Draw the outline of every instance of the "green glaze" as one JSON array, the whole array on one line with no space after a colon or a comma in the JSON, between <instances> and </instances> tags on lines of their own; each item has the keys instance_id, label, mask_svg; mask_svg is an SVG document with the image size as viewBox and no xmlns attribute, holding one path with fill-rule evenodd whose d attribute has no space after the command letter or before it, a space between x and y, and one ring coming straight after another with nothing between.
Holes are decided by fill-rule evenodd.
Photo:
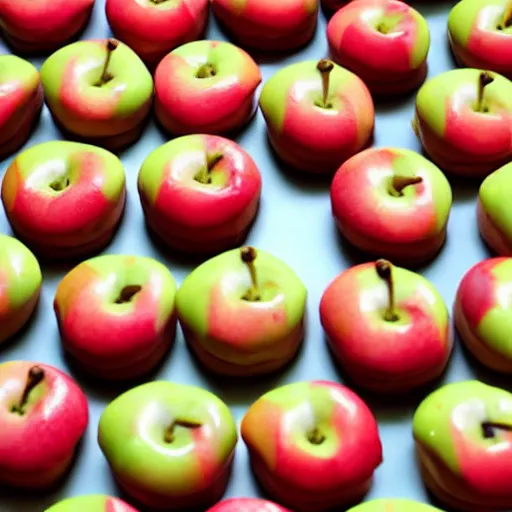
<instances>
[{"instance_id":1,"label":"green glaze","mask_svg":"<svg viewBox=\"0 0 512 512\"><path fill-rule=\"evenodd\" d=\"M437 135L441 137L445 134L447 106L445 101L449 98L466 98L466 102L469 108L474 108L477 99L480 70L467 68L448 71L440 74L428 80L419 90L416 99L416 106L417 114ZM489 113L498 110L512 111L512 82L497 73L493 73L494 81L485 87L485 93L486 103L489 109ZM468 85L474 85L474 93L468 96Z\"/></svg>"},{"instance_id":2,"label":"green glaze","mask_svg":"<svg viewBox=\"0 0 512 512\"><path fill-rule=\"evenodd\" d=\"M226 404L213 394L201 388L163 381L155 381L138 386L122 394L107 406L100 418L98 436L99 445L115 474L125 481L133 482L146 493L153 493L171 497L196 492L204 486L204 475L215 475L215 468L225 467L235 447L237 440L236 424ZM194 442L191 428L175 427L173 442L166 442L164 438L167 431L175 421L187 421L201 424L199 432L209 440L205 443ZM201 460L206 467L201 467Z\"/></svg>"},{"instance_id":3,"label":"green glaze","mask_svg":"<svg viewBox=\"0 0 512 512\"><path fill-rule=\"evenodd\" d=\"M57 503L44 511L45 512L109 512L106 507L107 505L107 500L114 499L103 495L90 495L86 496L82 496L66 499ZM124 512L135 509L128 509L128 505L122 504L126 507L119 511ZM115 503L119 504L121 500L115 499ZM111 511L116 512L117 508Z\"/></svg>"},{"instance_id":4,"label":"green glaze","mask_svg":"<svg viewBox=\"0 0 512 512\"><path fill-rule=\"evenodd\" d=\"M431 184L433 204L435 213L436 224L436 228L438 232L444 227L448 219L452 203L452 191L448 180L439 168L434 164L421 155L411 150L400 148L389 148L395 156L392 166L396 176L408 176L427 175ZM393 208L397 201L411 202L410 199L416 195L416 191L415 187L405 187L403 191L403 196L399 197L394 197L390 196L386 189L383 195L384 200L391 202L390 207Z\"/></svg>"},{"instance_id":5,"label":"green glaze","mask_svg":"<svg viewBox=\"0 0 512 512\"><path fill-rule=\"evenodd\" d=\"M307 88L309 92L303 100L314 105L322 103L322 80L321 75L317 68L318 61L311 60L292 64L281 69L266 82L262 90L259 101L259 105L267 123L273 130L280 132L284 122L290 91L294 86ZM330 94L327 101L332 105L333 111L343 111L343 103L338 93L349 86L355 81L355 75L349 71L335 64L330 76ZM315 84L312 88L311 83ZM323 108L318 106L315 108Z\"/></svg>"},{"instance_id":6,"label":"green glaze","mask_svg":"<svg viewBox=\"0 0 512 512\"><path fill-rule=\"evenodd\" d=\"M29 62L21 58L14 55L0 55L0 98L2 95L1 86L3 84L16 81L20 83L27 91L34 91L39 84L39 73L35 67Z\"/></svg>"},{"instance_id":7,"label":"green glaze","mask_svg":"<svg viewBox=\"0 0 512 512\"><path fill-rule=\"evenodd\" d=\"M479 324L477 329L479 338L489 347L494 351L499 353L507 358L512 359L512 341L510 337L512 330L512 320L511 309L509 299L509 290L512 283L512 259L508 259L503 262L496 265L492 268L491 272L497 283L503 287L500 291L505 292L505 298L503 293L496 293L495 300L495 305L485 313Z\"/></svg>"},{"instance_id":8,"label":"green glaze","mask_svg":"<svg viewBox=\"0 0 512 512\"><path fill-rule=\"evenodd\" d=\"M204 336L208 334L208 318L212 289L217 286L225 290L233 304L239 303L240 308L261 307L262 302L274 300L280 294L284 295L284 303L288 325L293 328L300 324L304 315L307 293L304 285L292 269L281 260L263 250L257 250L257 257L254 263L256 269L259 287L262 291L260 302L251 302L241 299L250 287L250 274L246 264L241 260L239 248L222 253L208 260L192 271L183 282L176 296L176 303L179 319L189 326L193 326L194 331Z\"/></svg>"},{"instance_id":9,"label":"green glaze","mask_svg":"<svg viewBox=\"0 0 512 512\"><path fill-rule=\"evenodd\" d=\"M483 437L481 423L484 421L512 423L512 394L499 388L488 385L476 380L453 383L443 386L426 397L420 404L413 417L413 434L416 442L440 458L453 473L460 474L452 428L456 427L470 441L486 447L492 447L497 439Z\"/></svg>"},{"instance_id":10,"label":"green glaze","mask_svg":"<svg viewBox=\"0 0 512 512\"><path fill-rule=\"evenodd\" d=\"M464 48L467 48L471 35L474 34L475 24L478 18L478 27L483 30L496 31L500 33L505 33L512 34L512 27L507 27L502 30L498 31L497 27L502 21L508 0L462 0L454 6L450 12L448 19L448 31L451 38L456 44ZM485 12L485 16L479 16Z\"/></svg>"},{"instance_id":11,"label":"green glaze","mask_svg":"<svg viewBox=\"0 0 512 512\"><path fill-rule=\"evenodd\" d=\"M38 293L40 289L42 281L42 274L37 260L30 250L26 246L16 239L6 235L0 234L0 317L2 312L2 308L3 296L3 288L6 292L8 311L16 310L22 307Z\"/></svg>"},{"instance_id":12,"label":"green glaze","mask_svg":"<svg viewBox=\"0 0 512 512\"><path fill-rule=\"evenodd\" d=\"M351 508L346 512L444 512L440 509L423 503L401 498L384 498L369 501Z\"/></svg>"},{"instance_id":13,"label":"green glaze","mask_svg":"<svg viewBox=\"0 0 512 512\"><path fill-rule=\"evenodd\" d=\"M94 86L100 78L106 57L106 43L102 41L78 41L59 49L46 60L41 68L41 77L46 99L50 106L61 103L61 88L64 81L71 79L69 65L74 64L76 74L79 67L86 70L78 81L78 89L73 94L77 97L87 97L91 103L104 101L105 89L121 89L115 108L116 117L122 117L129 116L141 109L151 97L153 92L153 81L151 75L142 61L127 45L120 43L117 49L113 51L108 70L114 78L100 88Z\"/></svg>"},{"instance_id":14,"label":"green glaze","mask_svg":"<svg viewBox=\"0 0 512 512\"><path fill-rule=\"evenodd\" d=\"M31 184L49 194L56 195L61 193L50 188L50 184L59 179L66 178L72 183L78 179L80 172L81 162L79 158L86 153L92 153L99 156L103 162L103 179L101 183L101 189L106 198L112 201L117 201L125 189L125 175L123 166L118 157L106 150L95 146L67 141L52 141L33 146L18 155L16 159L16 166L26 182L30 180Z\"/></svg>"}]
</instances>

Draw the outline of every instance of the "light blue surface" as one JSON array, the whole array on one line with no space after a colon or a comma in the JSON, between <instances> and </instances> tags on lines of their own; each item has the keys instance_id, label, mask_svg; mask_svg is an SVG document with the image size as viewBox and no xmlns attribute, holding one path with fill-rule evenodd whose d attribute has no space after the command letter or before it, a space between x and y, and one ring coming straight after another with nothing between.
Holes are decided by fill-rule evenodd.
<instances>
[{"instance_id":1,"label":"light blue surface","mask_svg":"<svg viewBox=\"0 0 512 512\"><path fill-rule=\"evenodd\" d=\"M216 393L229 404L239 422L248 405L266 391L276 386L298 380L321 379L341 379L327 350L319 321L318 308L321 295L328 284L339 272L357 262L352 254L340 243L331 217L328 184L316 184L304 179L296 179L283 174L269 150L263 118L260 112L237 140L254 158L263 175L263 195L259 216L248 239L250 244L267 250L286 261L304 281L308 289L308 327L304 350L294 365L283 374L257 383L232 386L221 384L203 375L192 359L179 332L174 350L155 378L200 385ZM0 512L38 512L62 498L89 493L118 493L96 441L98 419L104 407L118 392L80 379L90 401L91 418L83 446L71 474L58 491L49 495L31 497L23 494L0 494ZM411 430L412 413L418 402L385 405L371 399L370 403L378 419L384 448L384 462L376 472L374 484L367 499L382 497L404 497L428 501L415 463ZM469 267L489 255L479 238L475 215L477 184L462 186L454 186L454 203L448 229L448 242L432 264L421 270L424 276L432 280L450 307L459 281ZM168 265L179 284L194 266L172 258L155 247L146 233L136 187L137 172L147 155L166 140L152 122L138 143L122 154L127 176L128 196L126 213L119 231L107 253L129 253L154 257ZM56 285L66 270L43 267L44 285L41 300L34 320L18 339L0 350L0 362L17 359L30 359L52 364L70 372L62 357L52 303ZM411 128L414 99L414 95L397 102L376 104L375 145L406 147L416 150L420 149ZM429 77L454 67L447 45L446 23L451 1L414 4L428 20L432 37L429 59ZM271 57L259 60L265 81L284 64L307 59L317 59L326 56L325 16L321 12L319 25L315 38L306 48L283 59ZM227 496L256 496L258 492L250 472L245 446L239 441L234 469ZM444 380L451 381L480 377L490 383L499 383L491 375L474 368L458 344ZM105 37L110 34L103 11L104 0L97 0L93 18L82 38ZM39 127L25 147L59 137L45 106ZM211 40L223 37L212 19L208 35ZM0 210L0 232L11 233L4 212ZM0 164L2 176L11 159ZM8 51L0 45L0 53Z\"/></svg>"}]
</instances>

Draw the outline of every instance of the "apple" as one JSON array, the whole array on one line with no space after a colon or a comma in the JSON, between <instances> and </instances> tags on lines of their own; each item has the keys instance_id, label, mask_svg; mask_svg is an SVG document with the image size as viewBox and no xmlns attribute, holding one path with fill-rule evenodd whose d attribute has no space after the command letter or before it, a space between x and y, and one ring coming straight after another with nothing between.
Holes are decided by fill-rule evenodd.
<instances>
[{"instance_id":1,"label":"apple","mask_svg":"<svg viewBox=\"0 0 512 512\"><path fill-rule=\"evenodd\" d=\"M58 285L54 301L54 308L64 348L78 365L90 373L107 380L133 379L145 375L159 363L173 344L176 327L175 303L176 285L173 277L163 264L146 257L115 255L103 255L83 262L69 272Z\"/></svg>"},{"instance_id":2,"label":"apple","mask_svg":"<svg viewBox=\"0 0 512 512\"><path fill-rule=\"evenodd\" d=\"M493 251L502 256L512 256L512 230L511 211L509 205L509 198L507 192L507 188L512 180L512 164L506 164L486 177L480 186L477 203L477 219L480 235Z\"/></svg>"},{"instance_id":3,"label":"apple","mask_svg":"<svg viewBox=\"0 0 512 512\"><path fill-rule=\"evenodd\" d=\"M337 361L358 386L383 394L393 394L405 392L424 385L438 378L444 370L451 355L453 344L453 331L450 325L448 311L442 298L432 284L419 274L391 265L387 260L379 260L374 263L366 263L355 266L343 272L332 281L322 296L320 307L320 319L330 347Z\"/></svg>"},{"instance_id":4,"label":"apple","mask_svg":"<svg viewBox=\"0 0 512 512\"><path fill-rule=\"evenodd\" d=\"M347 4L350 0L321 0L321 4L323 9L329 13L329 14L335 12L342 7Z\"/></svg>"},{"instance_id":5,"label":"apple","mask_svg":"<svg viewBox=\"0 0 512 512\"><path fill-rule=\"evenodd\" d=\"M246 246L239 249L230 250L212 258L199 266L186 277L177 293L176 302L178 318L188 344L197 358L206 368L221 375L240 376L251 376L270 373L282 368L294 358L301 346L304 335L304 319L307 292L305 286L291 268L278 258L264 251Z\"/></svg>"},{"instance_id":6,"label":"apple","mask_svg":"<svg viewBox=\"0 0 512 512\"><path fill-rule=\"evenodd\" d=\"M208 510L207 512L290 512L289 510L267 500L254 498L229 498L231 499L226 499L218 503Z\"/></svg>"},{"instance_id":7,"label":"apple","mask_svg":"<svg viewBox=\"0 0 512 512\"><path fill-rule=\"evenodd\" d=\"M460 65L464 67L481 68L497 72L512 79L512 61L510 57L512 50L512 2L508 0L462 0L455 5L450 12L448 19L448 37L452 51Z\"/></svg>"},{"instance_id":8,"label":"apple","mask_svg":"<svg viewBox=\"0 0 512 512\"><path fill-rule=\"evenodd\" d=\"M267 125L269 140L277 154L283 161L296 169L319 174L332 173L346 160L369 144L372 138L375 118L373 102L370 93L362 81L354 74L325 59L318 61L309 60L289 65L280 70L265 83L260 97L259 104Z\"/></svg>"},{"instance_id":9,"label":"apple","mask_svg":"<svg viewBox=\"0 0 512 512\"><path fill-rule=\"evenodd\" d=\"M245 51L228 42L203 40L184 44L167 55L159 64L155 73L155 112L158 120L164 129L173 134L180 135L199 133L219 134L236 131L245 125L254 114L256 109L255 92L262 79L258 65Z\"/></svg>"},{"instance_id":10,"label":"apple","mask_svg":"<svg viewBox=\"0 0 512 512\"><path fill-rule=\"evenodd\" d=\"M39 118L43 102L43 92L38 71L31 63L14 55L0 55L0 103L0 160L17 151L27 140L35 124Z\"/></svg>"},{"instance_id":11,"label":"apple","mask_svg":"<svg viewBox=\"0 0 512 512\"><path fill-rule=\"evenodd\" d=\"M98 438L99 444L120 486L128 495L148 508L168 511L193 508L206 509L222 498L228 481L237 438L237 430L235 421L226 404L213 394L201 388L164 381L154 381L136 387L119 396L107 406L100 419Z\"/></svg>"},{"instance_id":12,"label":"apple","mask_svg":"<svg viewBox=\"0 0 512 512\"><path fill-rule=\"evenodd\" d=\"M512 507L512 490L510 483L512 476L512 393L474 380L450 383L434 391L421 402L413 417L413 431L419 463L423 479L428 489L443 503L458 510L473 512L508 510Z\"/></svg>"},{"instance_id":13,"label":"apple","mask_svg":"<svg viewBox=\"0 0 512 512\"><path fill-rule=\"evenodd\" d=\"M316 30L318 13L318 0L243 0L239 1L227 0L211 0L212 12L233 39L243 46L258 50L277 52L297 49L307 44L312 38Z\"/></svg>"},{"instance_id":14,"label":"apple","mask_svg":"<svg viewBox=\"0 0 512 512\"><path fill-rule=\"evenodd\" d=\"M136 512L138 511L123 501L117 498L101 495L88 495L86 496L81 496L65 499L45 510L45 512L77 512L81 511L94 512Z\"/></svg>"},{"instance_id":15,"label":"apple","mask_svg":"<svg viewBox=\"0 0 512 512\"><path fill-rule=\"evenodd\" d=\"M3 35L16 52L35 53L54 51L77 36L89 20L94 4L94 0L20 0L16 1L10 0L0 0L0 25L3 31Z\"/></svg>"},{"instance_id":16,"label":"apple","mask_svg":"<svg viewBox=\"0 0 512 512\"><path fill-rule=\"evenodd\" d=\"M364 252L381 255L398 263L414 265L430 260L439 251L445 240L452 199L451 187L443 173L427 159L410 150L397 148L370 148L352 157L339 168L332 182L330 194L333 215L340 232L349 242Z\"/></svg>"},{"instance_id":17,"label":"apple","mask_svg":"<svg viewBox=\"0 0 512 512\"><path fill-rule=\"evenodd\" d=\"M512 353L509 342L512 326L510 319L512 308L508 300L509 294L512 284L512 258L502 257L496 257L479 262L466 272L458 287L454 308L454 320L461 339L474 356L486 366L494 370L505 373L512 373Z\"/></svg>"},{"instance_id":18,"label":"apple","mask_svg":"<svg viewBox=\"0 0 512 512\"><path fill-rule=\"evenodd\" d=\"M30 250L18 240L6 235L0 234L0 344L10 338L24 326L36 308L39 298L42 281L41 269L37 260Z\"/></svg>"},{"instance_id":19,"label":"apple","mask_svg":"<svg viewBox=\"0 0 512 512\"><path fill-rule=\"evenodd\" d=\"M115 155L103 149L89 145L66 141L52 141L32 146L18 155L7 169L2 184L1 196L8 219L13 229L21 239L39 255L52 260L75 258L100 250L110 242L120 222L124 210L126 191L123 165Z\"/></svg>"},{"instance_id":20,"label":"apple","mask_svg":"<svg viewBox=\"0 0 512 512\"><path fill-rule=\"evenodd\" d=\"M402 498L382 498L380 499L376 499L356 506L348 510L348 512L442 512L441 510L430 505Z\"/></svg>"},{"instance_id":21,"label":"apple","mask_svg":"<svg viewBox=\"0 0 512 512\"><path fill-rule=\"evenodd\" d=\"M357 74L365 83L372 93L379 95L394 95L406 93L420 86L425 79L427 72L427 59L430 43L430 35L427 22L418 11L400 0L353 0L337 11L328 23L327 34L330 51L334 61Z\"/></svg>"},{"instance_id":22,"label":"apple","mask_svg":"<svg viewBox=\"0 0 512 512\"><path fill-rule=\"evenodd\" d=\"M84 142L91 142L112 150L119 150L132 143L140 136L144 122L152 106L153 82L151 75L142 61L128 46L114 39L80 41L63 47L54 53L42 64L41 75L46 102L56 122L69 136Z\"/></svg>"},{"instance_id":23,"label":"apple","mask_svg":"<svg viewBox=\"0 0 512 512\"><path fill-rule=\"evenodd\" d=\"M209 4L207 0L106 0L106 14L108 22L114 34L133 49L150 68L154 68L163 58L167 53L179 46L202 37L205 31L209 14Z\"/></svg>"},{"instance_id":24,"label":"apple","mask_svg":"<svg viewBox=\"0 0 512 512\"><path fill-rule=\"evenodd\" d=\"M472 177L482 177L511 160L512 156L512 82L499 74L473 69L458 69L442 73L429 80L422 86L417 94L413 127L430 159L443 170L460 175Z\"/></svg>"},{"instance_id":25,"label":"apple","mask_svg":"<svg viewBox=\"0 0 512 512\"><path fill-rule=\"evenodd\" d=\"M298 512L318 512L334 508L343 508L361 499L370 488L374 470L382 463L382 448L376 421L367 405L352 391L339 383L324 381L290 383L266 393L250 406L241 423L241 435L247 446L254 474L266 493L274 497L276 501Z\"/></svg>"},{"instance_id":26,"label":"apple","mask_svg":"<svg viewBox=\"0 0 512 512\"><path fill-rule=\"evenodd\" d=\"M138 186L140 198L147 222L153 232L173 249L190 253L218 253L238 246L244 240L257 213L261 192L261 178L258 168L250 156L236 143L222 137L210 135L190 135L177 138L161 146L150 154L143 163L138 176Z\"/></svg>"},{"instance_id":27,"label":"apple","mask_svg":"<svg viewBox=\"0 0 512 512\"><path fill-rule=\"evenodd\" d=\"M28 361L11 361L0 364L0 484L28 489L40 489L52 487L65 474L72 464L76 448L86 429L88 422L88 410L87 399L79 387L71 378L52 366Z\"/></svg>"}]
</instances>

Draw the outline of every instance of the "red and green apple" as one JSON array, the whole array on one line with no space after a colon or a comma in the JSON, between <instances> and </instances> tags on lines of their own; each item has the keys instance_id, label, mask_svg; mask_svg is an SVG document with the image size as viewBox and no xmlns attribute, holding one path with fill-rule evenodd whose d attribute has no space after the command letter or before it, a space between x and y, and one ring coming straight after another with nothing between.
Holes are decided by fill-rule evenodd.
<instances>
[{"instance_id":1,"label":"red and green apple","mask_svg":"<svg viewBox=\"0 0 512 512\"><path fill-rule=\"evenodd\" d=\"M118 498L102 495L85 495L66 499L59 502L44 511L46 512L137 512L137 510Z\"/></svg>"},{"instance_id":2,"label":"red and green apple","mask_svg":"<svg viewBox=\"0 0 512 512\"><path fill-rule=\"evenodd\" d=\"M230 498L221 501L206 511L209 512L290 512L289 510L274 503L267 500L256 498Z\"/></svg>"},{"instance_id":3,"label":"red and green apple","mask_svg":"<svg viewBox=\"0 0 512 512\"><path fill-rule=\"evenodd\" d=\"M382 498L369 501L351 508L346 512L444 512L430 505L402 498Z\"/></svg>"}]
</instances>

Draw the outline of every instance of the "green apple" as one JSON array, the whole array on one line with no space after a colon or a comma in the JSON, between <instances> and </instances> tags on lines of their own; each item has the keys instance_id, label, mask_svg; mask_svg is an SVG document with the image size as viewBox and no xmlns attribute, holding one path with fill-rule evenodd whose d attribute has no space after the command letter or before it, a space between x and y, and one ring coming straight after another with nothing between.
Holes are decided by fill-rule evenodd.
<instances>
[{"instance_id":1,"label":"green apple","mask_svg":"<svg viewBox=\"0 0 512 512\"><path fill-rule=\"evenodd\" d=\"M306 288L294 271L284 262L267 252L249 247L241 247L221 254L207 261L194 270L184 281L177 294L176 303L179 321L190 347L201 362L212 371L225 375L246 376L272 372L288 363L297 353L303 338L303 324L306 302Z\"/></svg>"},{"instance_id":2,"label":"green apple","mask_svg":"<svg viewBox=\"0 0 512 512\"><path fill-rule=\"evenodd\" d=\"M165 511L187 508L207 508L220 499L226 488L237 438L236 424L226 404L213 394L201 388L164 381L155 381L138 386L122 394L107 406L100 419L98 437L99 444L119 484L133 499L150 508Z\"/></svg>"},{"instance_id":3,"label":"green apple","mask_svg":"<svg viewBox=\"0 0 512 512\"><path fill-rule=\"evenodd\" d=\"M121 500L117 498L101 495L90 495L86 496L81 496L63 500L45 510L45 512L137 512L137 510Z\"/></svg>"},{"instance_id":4,"label":"green apple","mask_svg":"<svg viewBox=\"0 0 512 512\"><path fill-rule=\"evenodd\" d=\"M442 512L441 510L432 506L423 503L401 498L383 498L374 500L361 504L350 509L346 512Z\"/></svg>"}]
</instances>

